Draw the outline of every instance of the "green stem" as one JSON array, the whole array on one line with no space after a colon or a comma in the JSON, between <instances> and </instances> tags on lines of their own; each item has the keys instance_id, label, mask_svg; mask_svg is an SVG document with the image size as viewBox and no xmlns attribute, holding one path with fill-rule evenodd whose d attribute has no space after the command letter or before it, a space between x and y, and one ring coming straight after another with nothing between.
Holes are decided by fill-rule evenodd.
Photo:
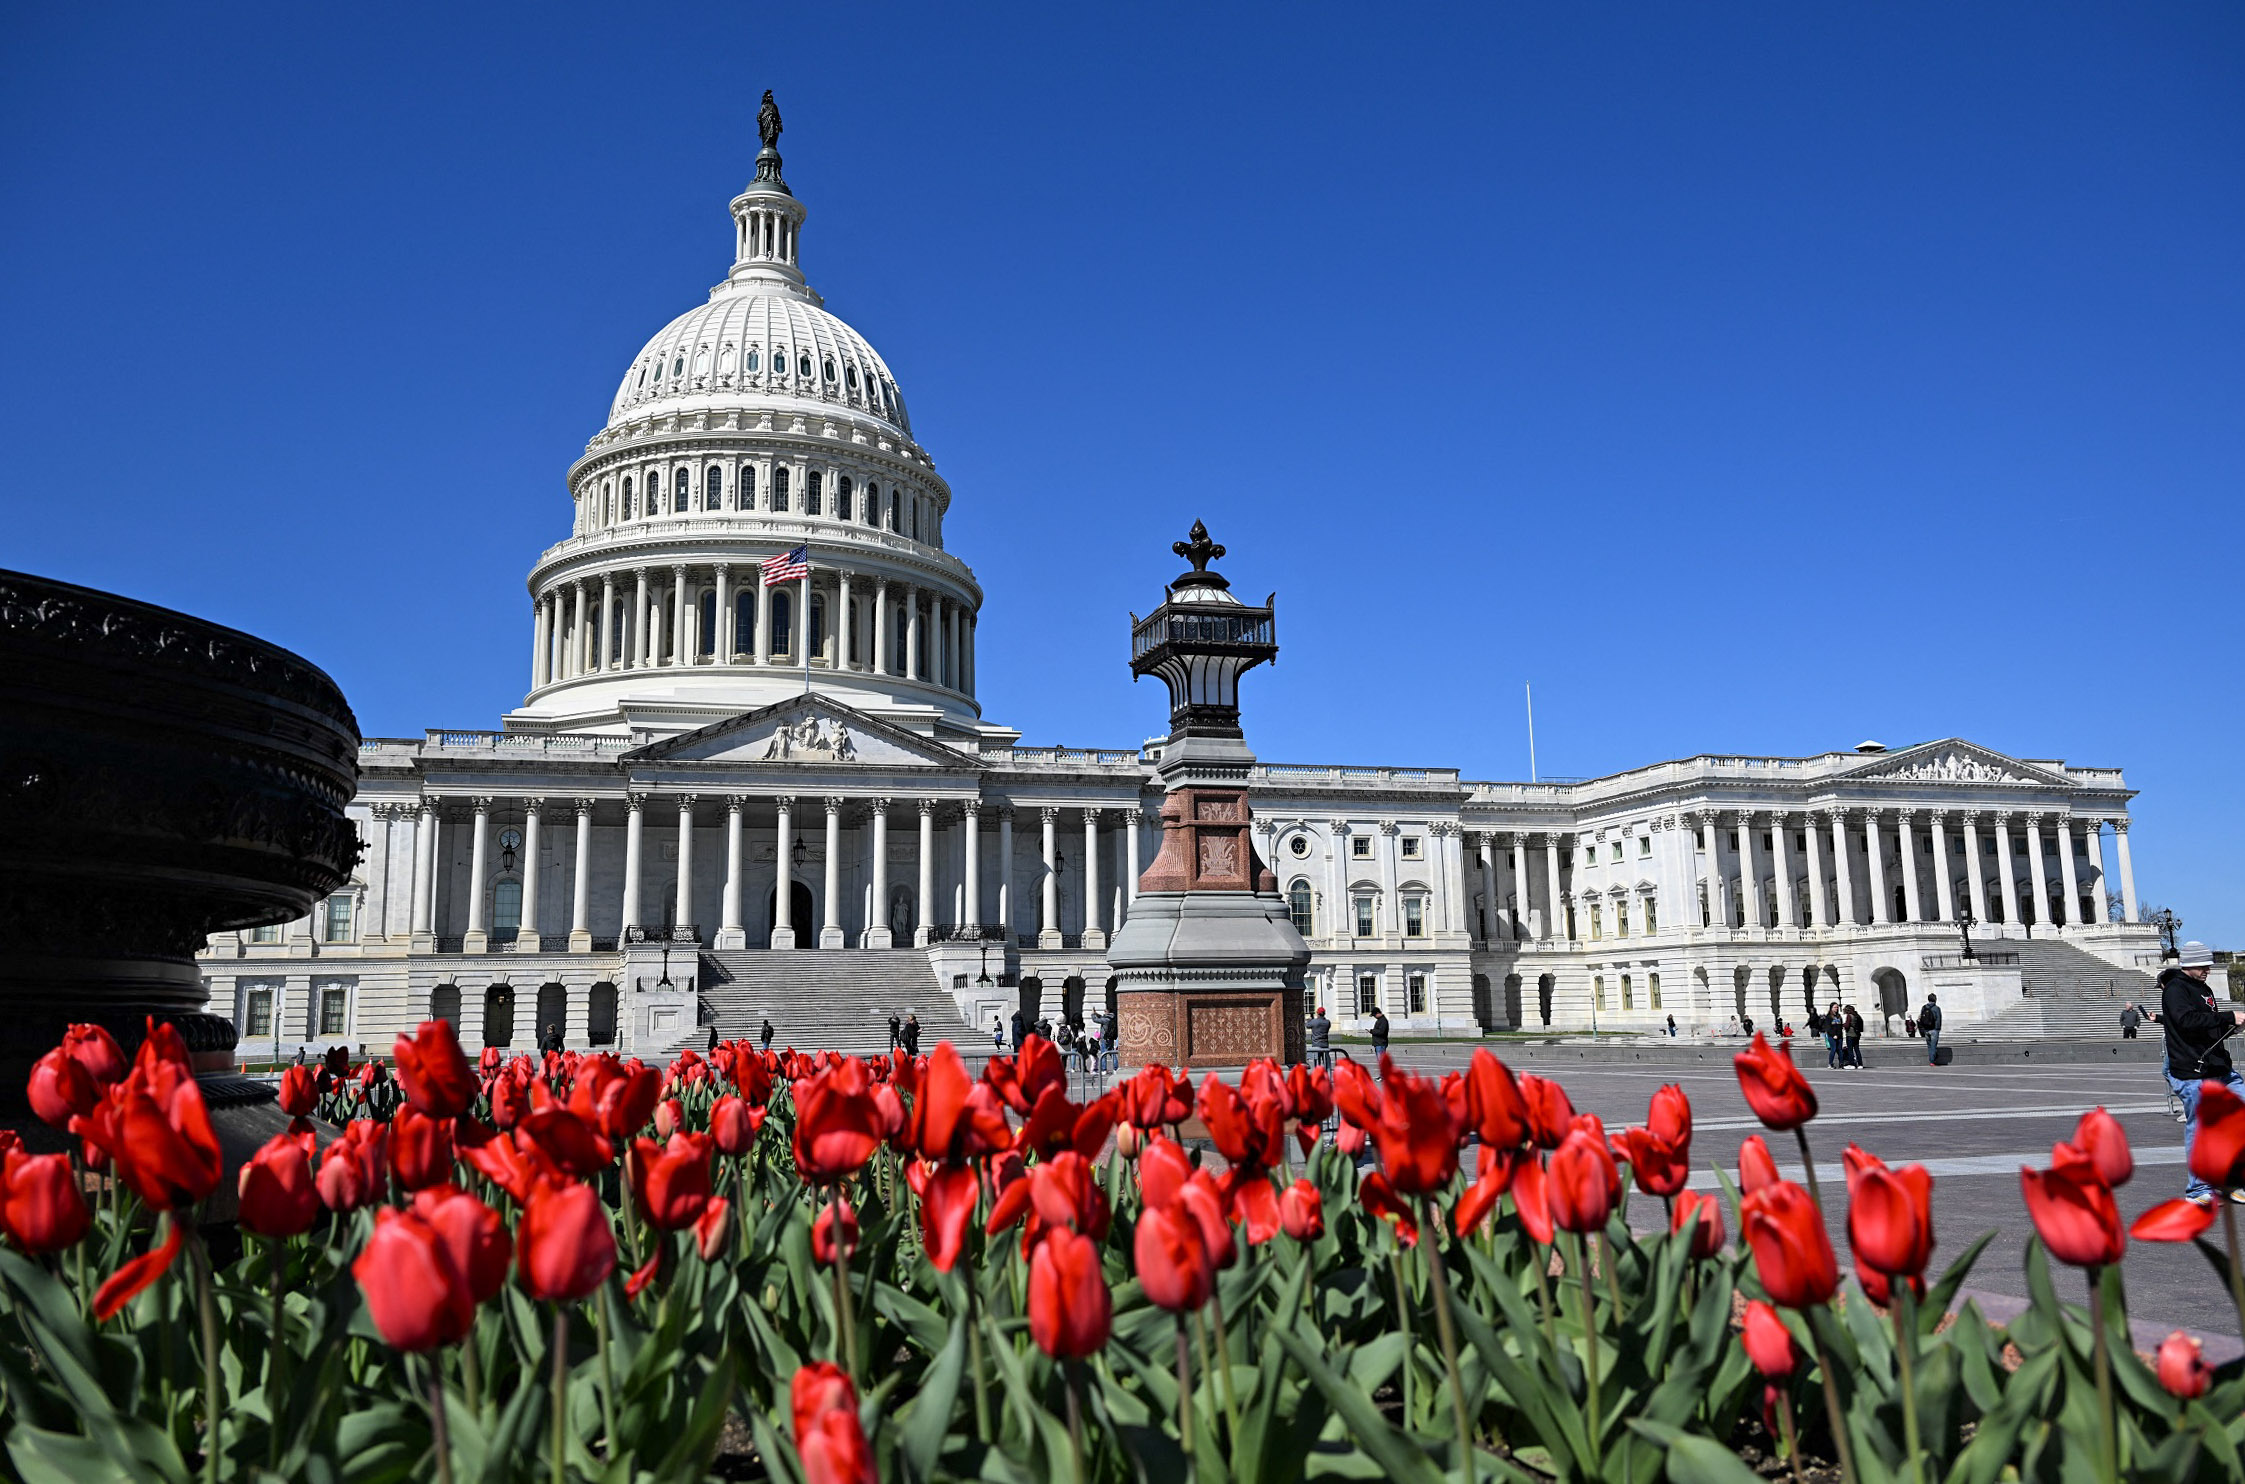
<instances>
[{"instance_id":1,"label":"green stem","mask_svg":"<svg viewBox=\"0 0 2245 1484\"><path fill-rule=\"evenodd\" d=\"M969 1366L973 1381L977 1440L987 1446L992 1436L984 1371L985 1367L979 1313L977 1275L970 1257L963 1279L966 1292L967 1323L969 1347Z\"/></svg>"},{"instance_id":2,"label":"green stem","mask_svg":"<svg viewBox=\"0 0 2245 1484\"><path fill-rule=\"evenodd\" d=\"M1580 1265L1579 1275L1583 1325L1586 1342L1586 1363L1585 1378L1589 1435L1588 1439L1593 1472L1598 1472L1602 1455L1601 1401L1598 1374L1598 1353L1592 1280L1587 1259L1581 1256L1586 1244L1578 1234L1575 1245Z\"/></svg>"},{"instance_id":3,"label":"green stem","mask_svg":"<svg viewBox=\"0 0 2245 1484\"><path fill-rule=\"evenodd\" d=\"M1852 1448L1839 1398L1833 1369L1813 1323L1808 1326L1813 1341L1824 1394L1828 1423L1833 1435L1835 1448L1845 1484L1856 1484Z\"/></svg>"},{"instance_id":4,"label":"green stem","mask_svg":"<svg viewBox=\"0 0 2245 1484\"><path fill-rule=\"evenodd\" d=\"M2229 1279L2233 1302L2240 1317L2241 1332L2245 1332L2245 1269L2241 1269L2239 1259L2239 1242L2234 1202L2227 1199L2229 1192L2225 1191L2219 1201L2223 1211L2229 1258Z\"/></svg>"},{"instance_id":5,"label":"green stem","mask_svg":"<svg viewBox=\"0 0 2245 1484\"><path fill-rule=\"evenodd\" d=\"M1212 1302L1210 1312L1214 1328L1215 1350L1218 1361L1215 1376L1229 1426L1229 1440L1236 1447L1241 1434L1240 1419L1231 1377L1231 1358L1225 1328L1223 1303L1220 1294L1212 1283Z\"/></svg>"},{"instance_id":6,"label":"green stem","mask_svg":"<svg viewBox=\"0 0 2245 1484\"><path fill-rule=\"evenodd\" d=\"M1538 1287L1539 1305L1547 1343L1556 1364L1557 1344L1554 1308L1550 1292L1548 1271L1551 1250L1530 1237L1531 1258Z\"/></svg>"},{"instance_id":7,"label":"green stem","mask_svg":"<svg viewBox=\"0 0 2245 1484\"><path fill-rule=\"evenodd\" d=\"M1189 1348L1186 1330L1187 1316L1181 1312L1177 1316L1175 1348L1180 1445L1188 1464L1188 1477L1197 1477L1197 1468L1194 1462L1194 1447L1190 1382Z\"/></svg>"},{"instance_id":8,"label":"green stem","mask_svg":"<svg viewBox=\"0 0 2245 1484\"><path fill-rule=\"evenodd\" d=\"M1619 1332L1623 1324L1623 1306L1618 1282L1617 1265L1613 1260L1611 1248L1603 1242L1602 1234L1592 1233L1587 1238L1595 1264L1602 1272L1608 1293L1611 1319Z\"/></svg>"},{"instance_id":9,"label":"green stem","mask_svg":"<svg viewBox=\"0 0 2245 1484\"><path fill-rule=\"evenodd\" d=\"M1076 1361L1063 1362L1063 1369L1066 1385L1067 1414L1075 1480L1082 1481L1086 1478L1084 1439Z\"/></svg>"},{"instance_id":10,"label":"green stem","mask_svg":"<svg viewBox=\"0 0 2245 1484\"><path fill-rule=\"evenodd\" d=\"M1199 1367L1204 1380L1211 1388L1213 1398L1215 1394L1214 1371L1210 1356L1206 1315L1205 1310L1194 1313L1194 1337Z\"/></svg>"},{"instance_id":11,"label":"green stem","mask_svg":"<svg viewBox=\"0 0 2245 1484\"><path fill-rule=\"evenodd\" d=\"M1807 1188L1820 1214L1822 1210L1820 1194L1809 1144L1806 1136L1805 1125L1797 1125L1794 1130L1800 1149Z\"/></svg>"},{"instance_id":12,"label":"green stem","mask_svg":"<svg viewBox=\"0 0 2245 1484\"><path fill-rule=\"evenodd\" d=\"M616 1438L614 1385L611 1352L610 1325L610 1284L603 1283L594 1306L594 1311L602 1384L603 1427L604 1431L603 1454L606 1459L614 1460Z\"/></svg>"},{"instance_id":13,"label":"green stem","mask_svg":"<svg viewBox=\"0 0 2245 1484\"><path fill-rule=\"evenodd\" d=\"M2103 1267L2092 1266L2088 1271L2094 1366L2100 1413L2100 1459L2103 1477L2111 1484L2118 1479L2118 1464L2114 1406L2102 1286Z\"/></svg>"},{"instance_id":14,"label":"green stem","mask_svg":"<svg viewBox=\"0 0 2245 1484\"><path fill-rule=\"evenodd\" d=\"M1792 1411L1792 1399L1789 1387L1778 1388L1781 1399L1777 1408L1784 1444L1791 1469L1794 1484L1802 1484L1800 1465L1800 1451Z\"/></svg>"},{"instance_id":15,"label":"green stem","mask_svg":"<svg viewBox=\"0 0 2245 1484\"><path fill-rule=\"evenodd\" d=\"M270 1420L269 1443L269 1464L277 1473L280 1459L282 1427L282 1409L279 1398L284 1348L283 1323L284 1308L285 1240L270 1239L270 1277L269 1344L264 1387L265 1401Z\"/></svg>"},{"instance_id":16,"label":"green stem","mask_svg":"<svg viewBox=\"0 0 2245 1484\"><path fill-rule=\"evenodd\" d=\"M197 1298L203 1351L206 1428L204 1456L206 1481L215 1484L219 1477L219 1439L221 1412L217 1317L211 1261L198 1229L190 1227L198 1290Z\"/></svg>"},{"instance_id":17,"label":"green stem","mask_svg":"<svg viewBox=\"0 0 2245 1484\"><path fill-rule=\"evenodd\" d=\"M473 1418L480 1415L481 1378L479 1352L473 1326L464 1338L461 1350L461 1365L464 1396Z\"/></svg>"},{"instance_id":18,"label":"green stem","mask_svg":"<svg viewBox=\"0 0 2245 1484\"><path fill-rule=\"evenodd\" d=\"M1901 1385L1906 1438L1911 1478L1923 1481L1923 1465L1920 1425L1914 1388L1915 1338L1914 1296L1907 1278L1891 1280L1898 1289L1890 1313L1893 1322Z\"/></svg>"},{"instance_id":19,"label":"green stem","mask_svg":"<svg viewBox=\"0 0 2245 1484\"><path fill-rule=\"evenodd\" d=\"M1398 1248L1391 1252L1389 1258L1400 1324L1405 1340L1403 1368L1403 1386L1404 1424L1407 1430L1415 1427L1416 1413L1414 1408L1415 1342L1401 1252Z\"/></svg>"},{"instance_id":20,"label":"green stem","mask_svg":"<svg viewBox=\"0 0 2245 1484\"><path fill-rule=\"evenodd\" d=\"M568 1330L566 1312L558 1302L553 1305L552 1358L550 1383L552 1419L551 1430L551 1484L566 1484L565 1465L565 1448L567 1397L567 1350Z\"/></svg>"},{"instance_id":21,"label":"green stem","mask_svg":"<svg viewBox=\"0 0 2245 1484\"><path fill-rule=\"evenodd\" d=\"M427 1397L432 1429L432 1445L439 1484L452 1484L452 1473L448 1433L446 1401L443 1390L441 1368L433 1359L425 1361L428 1381Z\"/></svg>"},{"instance_id":22,"label":"green stem","mask_svg":"<svg viewBox=\"0 0 2245 1484\"><path fill-rule=\"evenodd\" d=\"M838 1184L831 1193L828 1209L835 1250L835 1261L833 1267L834 1299L836 1309L835 1362L843 1368L855 1385L859 1381L854 1334L854 1319L847 1273L849 1254L842 1238L842 1224L839 1209L841 1197Z\"/></svg>"},{"instance_id":23,"label":"green stem","mask_svg":"<svg viewBox=\"0 0 2245 1484\"><path fill-rule=\"evenodd\" d=\"M1423 1214L1422 1241L1428 1255L1435 1298L1436 1320L1451 1394L1457 1438L1459 1477L1468 1484L1474 1477L1472 1423L1462 1384L1446 1268L1441 1252L1441 1213L1430 1195L1422 1199Z\"/></svg>"}]
</instances>

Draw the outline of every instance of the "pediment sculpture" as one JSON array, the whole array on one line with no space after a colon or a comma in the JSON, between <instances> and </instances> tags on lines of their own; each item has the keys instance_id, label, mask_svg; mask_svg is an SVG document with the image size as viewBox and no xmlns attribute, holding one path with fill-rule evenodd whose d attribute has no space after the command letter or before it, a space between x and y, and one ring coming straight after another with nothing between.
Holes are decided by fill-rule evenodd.
<instances>
[{"instance_id":1,"label":"pediment sculpture","mask_svg":"<svg viewBox=\"0 0 2245 1484\"><path fill-rule=\"evenodd\" d=\"M2029 782L2024 776L1969 752L1950 749L1877 773L1880 778L1959 782Z\"/></svg>"},{"instance_id":2,"label":"pediment sculpture","mask_svg":"<svg viewBox=\"0 0 2245 1484\"><path fill-rule=\"evenodd\" d=\"M774 731L763 754L763 760L806 759L845 762L853 761L857 753L850 730L838 719L828 722L813 714L806 714L791 722L781 722Z\"/></svg>"}]
</instances>

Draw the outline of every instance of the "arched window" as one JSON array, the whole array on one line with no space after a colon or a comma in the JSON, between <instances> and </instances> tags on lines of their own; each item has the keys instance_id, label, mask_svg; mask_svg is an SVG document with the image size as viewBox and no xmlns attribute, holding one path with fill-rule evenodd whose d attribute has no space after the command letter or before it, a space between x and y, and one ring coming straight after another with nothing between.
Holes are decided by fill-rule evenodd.
<instances>
[{"instance_id":1,"label":"arched window","mask_svg":"<svg viewBox=\"0 0 2245 1484\"><path fill-rule=\"evenodd\" d=\"M910 534L916 541L919 536L919 510L920 502L916 497L912 500L909 514L910 518Z\"/></svg>"},{"instance_id":2,"label":"arched window","mask_svg":"<svg viewBox=\"0 0 2245 1484\"><path fill-rule=\"evenodd\" d=\"M504 1048L510 1047L513 1027L514 993L509 985L493 984L486 992L484 1010L483 1045Z\"/></svg>"},{"instance_id":3,"label":"arched window","mask_svg":"<svg viewBox=\"0 0 2245 1484\"><path fill-rule=\"evenodd\" d=\"M896 632L892 653L895 657L895 673L900 675L904 673L910 630L909 616L906 610L898 609L895 622Z\"/></svg>"},{"instance_id":4,"label":"arched window","mask_svg":"<svg viewBox=\"0 0 2245 1484\"><path fill-rule=\"evenodd\" d=\"M713 464L706 469L704 488L704 509L709 510L721 509L724 478L723 466Z\"/></svg>"},{"instance_id":5,"label":"arched window","mask_svg":"<svg viewBox=\"0 0 2245 1484\"><path fill-rule=\"evenodd\" d=\"M792 633L792 596L784 591L774 591L771 596L771 639L770 654L784 656L790 653Z\"/></svg>"},{"instance_id":6,"label":"arched window","mask_svg":"<svg viewBox=\"0 0 2245 1484\"><path fill-rule=\"evenodd\" d=\"M853 518L854 512L852 479L847 474L840 477L834 514L837 519L846 521Z\"/></svg>"},{"instance_id":7,"label":"arched window","mask_svg":"<svg viewBox=\"0 0 2245 1484\"><path fill-rule=\"evenodd\" d=\"M699 598L697 652L706 657L715 653L717 621L716 597L713 590L705 590Z\"/></svg>"},{"instance_id":8,"label":"arched window","mask_svg":"<svg viewBox=\"0 0 2245 1484\"><path fill-rule=\"evenodd\" d=\"M1290 919L1297 932L1305 937L1312 936L1314 924L1313 899L1311 887L1307 881L1298 879L1290 886L1288 894L1288 908Z\"/></svg>"},{"instance_id":9,"label":"arched window","mask_svg":"<svg viewBox=\"0 0 2245 1484\"><path fill-rule=\"evenodd\" d=\"M804 379L810 378L812 374L812 364L807 352L800 352L798 356L798 376Z\"/></svg>"},{"instance_id":10,"label":"arched window","mask_svg":"<svg viewBox=\"0 0 2245 1484\"><path fill-rule=\"evenodd\" d=\"M756 610L755 593L750 589L739 594L735 600L735 651L753 654Z\"/></svg>"},{"instance_id":11,"label":"arched window","mask_svg":"<svg viewBox=\"0 0 2245 1484\"><path fill-rule=\"evenodd\" d=\"M610 617L611 648L610 663L620 666L624 658L628 643L629 602L619 597L613 604Z\"/></svg>"},{"instance_id":12,"label":"arched window","mask_svg":"<svg viewBox=\"0 0 2245 1484\"><path fill-rule=\"evenodd\" d=\"M710 362L708 346L698 347L694 362L694 371L697 378L706 375L709 369Z\"/></svg>"},{"instance_id":13,"label":"arched window","mask_svg":"<svg viewBox=\"0 0 2245 1484\"><path fill-rule=\"evenodd\" d=\"M429 1018L446 1021L457 1028L460 1016L460 991L454 983L439 984L431 992Z\"/></svg>"},{"instance_id":14,"label":"arched window","mask_svg":"<svg viewBox=\"0 0 2245 1484\"><path fill-rule=\"evenodd\" d=\"M900 515L901 493L892 488L888 500L886 526L890 532L895 533L900 531Z\"/></svg>"},{"instance_id":15,"label":"arched window","mask_svg":"<svg viewBox=\"0 0 2245 1484\"><path fill-rule=\"evenodd\" d=\"M622 519L628 520L632 517L633 507L633 481L628 477L622 481L620 510Z\"/></svg>"},{"instance_id":16,"label":"arched window","mask_svg":"<svg viewBox=\"0 0 2245 1484\"><path fill-rule=\"evenodd\" d=\"M739 471L736 493L736 508L746 511L754 509L756 493L756 474L753 466L744 464Z\"/></svg>"},{"instance_id":17,"label":"arched window","mask_svg":"<svg viewBox=\"0 0 2245 1484\"><path fill-rule=\"evenodd\" d=\"M869 484L865 489L864 518L866 524L877 526L880 520L880 495L877 487Z\"/></svg>"},{"instance_id":18,"label":"arched window","mask_svg":"<svg viewBox=\"0 0 2245 1484\"><path fill-rule=\"evenodd\" d=\"M732 372L736 350L728 344L720 352L718 364L718 369L721 376L728 375Z\"/></svg>"},{"instance_id":19,"label":"arched window","mask_svg":"<svg viewBox=\"0 0 2245 1484\"><path fill-rule=\"evenodd\" d=\"M593 1046L612 1044L616 1038L618 1014L618 993L615 984L603 981L591 987L588 1006L588 1040Z\"/></svg>"},{"instance_id":20,"label":"arched window","mask_svg":"<svg viewBox=\"0 0 2245 1484\"><path fill-rule=\"evenodd\" d=\"M513 941L521 929L522 883L516 879L504 879L495 884L493 907L493 938L500 942Z\"/></svg>"},{"instance_id":21,"label":"arched window","mask_svg":"<svg viewBox=\"0 0 2245 1484\"><path fill-rule=\"evenodd\" d=\"M760 368L760 356L758 350L752 346L747 352L744 359L744 371L755 374Z\"/></svg>"},{"instance_id":22,"label":"arched window","mask_svg":"<svg viewBox=\"0 0 2245 1484\"><path fill-rule=\"evenodd\" d=\"M686 469L680 468L675 472L674 487L674 511L680 513L688 511L690 502L690 475Z\"/></svg>"},{"instance_id":23,"label":"arched window","mask_svg":"<svg viewBox=\"0 0 2245 1484\"><path fill-rule=\"evenodd\" d=\"M785 465L774 468L772 479L772 510L783 513L789 509L790 471Z\"/></svg>"},{"instance_id":24,"label":"arched window","mask_svg":"<svg viewBox=\"0 0 2245 1484\"><path fill-rule=\"evenodd\" d=\"M823 477L822 471L814 470L808 472L805 503L805 514L818 515L822 510L822 499Z\"/></svg>"},{"instance_id":25,"label":"arched window","mask_svg":"<svg viewBox=\"0 0 2245 1484\"><path fill-rule=\"evenodd\" d=\"M830 357L823 359L823 367L824 379L829 382L833 382L836 378L836 369L834 361Z\"/></svg>"},{"instance_id":26,"label":"arched window","mask_svg":"<svg viewBox=\"0 0 2245 1484\"><path fill-rule=\"evenodd\" d=\"M685 363L683 354L681 353L675 357L670 375L674 380L683 374Z\"/></svg>"},{"instance_id":27,"label":"arched window","mask_svg":"<svg viewBox=\"0 0 2245 1484\"><path fill-rule=\"evenodd\" d=\"M859 381L857 368L853 364L846 367L846 382L849 389L854 392L858 389Z\"/></svg>"},{"instance_id":28,"label":"arched window","mask_svg":"<svg viewBox=\"0 0 2245 1484\"><path fill-rule=\"evenodd\" d=\"M813 593L810 604L809 652L813 656L823 657L826 637L826 599L823 593Z\"/></svg>"}]
</instances>

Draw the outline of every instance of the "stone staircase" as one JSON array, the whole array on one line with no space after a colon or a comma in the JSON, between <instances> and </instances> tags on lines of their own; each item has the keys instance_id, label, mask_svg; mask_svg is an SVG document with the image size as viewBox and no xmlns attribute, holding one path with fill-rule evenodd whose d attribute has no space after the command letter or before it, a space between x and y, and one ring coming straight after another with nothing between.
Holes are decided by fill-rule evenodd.
<instances>
[{"instance_id":1,"label":"stone staircase","mask_svg":"<svg viewBox=\"0 0 2245 1484\"><path fill-rule=\"evenodd\" d=\"M887 1017L913 1010L922 1026L921 1051L929 1051L940 1040L950 1039L963 1052L988 1049L988 1035L976 1035L960 1015L949 993L939 986L924 949L847 950L703 951L701 997L713 1012L720 1037L756 1041L765 1017L773 1023L775 1049L832 1050L857 1054L880 1054L889 1050Z\"/></svg>"},{"instance_id":2,"label":"stone staircase","mask_svg":"<svg viewBox=\"0 0 2245 1484\"><path fill-rule=\"evenodd\" d=\"M1957 1028L1959 1034L1992 1039L2116 1039L2119 1035L2119 1016L2123 1003L2132 1001L2141 1006L2157 1000L2154 976L2145 970L2121 967L2060 939L2005 939L1984 945L1989 951L2017 954L2025 993L2021 999L1985 1022Z\"/></svg>"}]
</instances>

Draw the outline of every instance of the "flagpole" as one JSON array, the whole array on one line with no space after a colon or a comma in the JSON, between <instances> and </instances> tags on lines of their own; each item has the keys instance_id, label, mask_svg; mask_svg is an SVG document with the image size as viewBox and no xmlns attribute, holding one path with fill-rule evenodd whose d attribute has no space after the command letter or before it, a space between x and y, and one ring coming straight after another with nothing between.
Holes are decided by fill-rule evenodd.
<instances>
[{"instance_id":1,"label":"flagpole","mask_svg":"<svg viewBox=\"0 0 2245 1484\"><path fill-rule=\"evenodd\" d=\"M807 697L811 692L811 675L810 671L812 630L811 625L811 581L807 550L804 574L802 578L801 601L801 620L804 675L804 693Z\"/></svg>"},{"instance_id":2,"label":"flagpole","mask_svg":"<svg viewBox=\"0 0 2245 1484\"><path fill-rule=\"evenodd\" d=\"M1527 728L1531 767L1531 783L1536 782L1536 770L1532 698L1532 684L1524 682L1524 691L1526 696Z\"/></svg>"}]
</instances>

